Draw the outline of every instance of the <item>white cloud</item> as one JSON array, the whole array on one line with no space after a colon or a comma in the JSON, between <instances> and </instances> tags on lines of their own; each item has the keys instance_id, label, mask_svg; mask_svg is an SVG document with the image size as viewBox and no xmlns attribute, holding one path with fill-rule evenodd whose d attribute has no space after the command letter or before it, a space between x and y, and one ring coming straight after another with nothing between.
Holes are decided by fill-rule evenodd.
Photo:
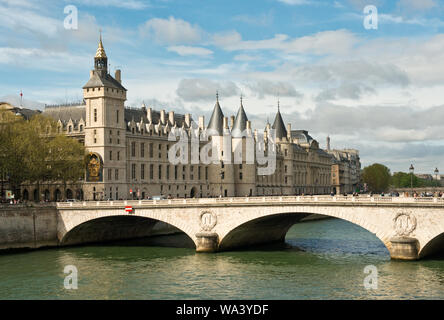
<instances>
[{"instance_id":1,"label":"white cloud","mask_svg":"<svg viewBox=\"0 0 444 320\"><path fill-rule=\"evenodd\" d=\"M201 100L208 101L215 100L216 92L219 92L220 97L224 98L229 97L240 94L240 89L234 82L230 81L222 81L218 82L206 79L182 79L179 83L178 87L176 91L177 95L181 98L186 101L197 101Z\"/></svg>"},{"instance_id":2,"label":"white cloud","mask_svg":"<svg viewBox=\"0 0 444 320\"><path fill-rule=\"evenodd\" d=\"M340 30L319 32L313 35L290 39L288 35L282 34L276 34L274 38L261 40L242 40L242 36L238 32L234 31L213 35L213 44L228 51L272 50L277 50L289 53L300 53L321 55L328 54L341 54L348 53L352 47L357 43L357 37L347 30L342 29Z\"/></svg>"},{"instance_id":3,"label":"white cloud","mask_svg":"<svg viewBox=\"0 0 444 320\"><path fill-rule=\"evenodd\" d=\"M433 0L400 0L396 3L398 8L403 9L414 12L419 10L420 11L430 10L431 9L437 7L437 3Z\"/></svg>"},{"instance_id":4,"label":"white cloud","mask_svg":"<svg viewBox=\"0 0 444 320\"><path fill-rule=\"evenodd\" d=\"M52 37L56 36L58 30L62 25L63 21L43 16L37 13L33 10L24 10L23 8L9 7L0 6L0 27L11 29L18 31L24 30L37 33L44 35L48 37Z\"/></svg>"},{"instance_id":5,"label":"white cloud","mask_svg":"<svg viewBox=\"0 0 444 320\"><path fill-rule=\"evenodd\" d=\"M203 33L199 26L190 24L190 23L181 19L177 19L171 16L167 19L153 18L145 22L140 28L141 36L146 36L153 39L159 43L164 44L176 45L179 44L192 44L201 40Z\"/></svg>"},{"instance_id":6,"label":"white cloud","mask_svg":"<svg viewBox=\"0 0 444 320\"><path fill-rule=\"evenodd\" d=\"M275 82L267 80L261 80L251 83L247 83L247 87L255 94L256 94L259 99L264 99L265 95L269 95L275 97L302 97L302 94L296 90L294 86L290 83L286 82Z\"/></svg>"},{"instance_id":7,"label":"white cloud","mask_svg":"<svg viewBox=\"0 0 444 320\"><path fill-rule=\"evenodd\" d=\"M0 64L11 64L32 69L40 69L54 71L64 71L77 68L80 65L84 66L89 64L92 57L71 54L64 52L54 52L42 49L32 48L22 48L0 47Z\"/></svg>"},{"instance_id":8,"label":"white cloud","mask_svg":"<svg viewBox=\"0 0 444 320\"><path fill-rule=\"evenodd\" d=\"M184 46L171 46L166 49L171 52L175 52L180 55L183 56L195 55L198 56L209 56L213 54L213 51L210 50L205 48L200 47Z\"/></svg>"}]
</instances>

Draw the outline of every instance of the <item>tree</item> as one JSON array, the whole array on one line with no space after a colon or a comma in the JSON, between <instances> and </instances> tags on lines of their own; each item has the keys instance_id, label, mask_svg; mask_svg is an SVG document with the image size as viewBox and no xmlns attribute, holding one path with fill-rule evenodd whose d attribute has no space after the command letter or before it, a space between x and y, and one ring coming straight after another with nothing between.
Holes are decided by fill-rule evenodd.
<instances>
[{"instance_id":1,"label":"tree","mask_svg":"<svg viewBox=\"0 0 444 320\"><path fill-rule=\"evenodd\" d=\"M394 187L397 188L410 188L411 186L416 187L414 188L419 187L427 185L426 181L423 180L414 175L402 172L397 172L393 174L390 184Z\"/></svg>"},{"instance_id":2,"label":"tree","mask_svg":"<svg viewBox=\"0 0 444 320\"><path fill-rule=\"evenodd\" d=\"M50 156L48 160L48 164L50 167L50 173L53 180L62 182L64 191L63 199L66 194L66 190L67 182L77 183L84 175L85 166L84 164L85 150L84 146L75 140L62 135L58 135L53 139L49 143Z\"/></svg>"},{"instance_id":3,"label":"tree","mask_svg":"<svg viewBox=\"0 0 444 320\"><path fill-rule=\"evenodd\" d=\"M381 164L376 163L372 165L364 168L362 175L363 182L367 184L370 190L377 193L386 191L389 185L391 179L390 170L385 166Z\"/></svg>"},{"instance_id":4,"label":"tree","mask_svg":"<svg viewBox=\"0 0 444 320\"><path fill-rule=\"evenodd\" d=\"M0 115L0 173L7 173L11 187L18 198L21 184L25 182L36 183L38 188L43 181L63 182L65 192L68 181L76 183L84 176L84 165L85 147L77 141L57 132L57 123L51 118L41 115L36 115L29 120L25 120L9 111L2 111Z\"/></svg>"}]
</instances>

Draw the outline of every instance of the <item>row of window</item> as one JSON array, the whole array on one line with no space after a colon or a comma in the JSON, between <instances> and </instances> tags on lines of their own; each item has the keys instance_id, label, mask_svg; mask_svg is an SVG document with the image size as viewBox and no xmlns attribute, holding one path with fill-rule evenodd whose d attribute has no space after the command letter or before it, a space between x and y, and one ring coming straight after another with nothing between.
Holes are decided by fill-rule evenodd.
<instances>
[{"instance_id":1,"label":"row of window","mask_svg":"<svg viewBox=\"0 0 444 320\"><path fill-rule=\"evenodd\" d=\"M170 168L173 166L167 165L158 165L150 164L149 166L144 164L140 164L140 179L143 180L149 179L152 180L154 179L154 172L157 171L157 175L156 179L160 180L164 178L163 174L165 171L165 177L168 181L170 178ZM174 166L174 170L174 180L178 180L180 174L181 175L182 180L186 180L186 166ZM195 176L197 180L202 180L202 167L197 165L197 175L195 175L194 166L190 166L189 180L195 180ZM131 179L133 180L137 179L137 164L133 163L131 166ZM208 180L208 167L205 167L204 173L205 175L205 180ZM146 171L149 167L149 176L146 175ZM180 167L182 168L181 173L179 174ZM157 166L157 170L155 170L155 166Z\"/></svg>"}]
</instances>

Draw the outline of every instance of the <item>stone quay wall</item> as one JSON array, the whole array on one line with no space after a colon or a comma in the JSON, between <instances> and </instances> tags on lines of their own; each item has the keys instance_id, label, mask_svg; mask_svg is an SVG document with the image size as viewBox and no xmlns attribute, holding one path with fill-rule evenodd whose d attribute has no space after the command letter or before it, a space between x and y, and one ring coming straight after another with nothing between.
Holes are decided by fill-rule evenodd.
<instances>
[{"instance_id":1,"label":"stone quay wall","mask_svg":"<svg viewBox=\"0 0 444 320\"><path fill-rule=\"evenodd\" d=\"M0 250L7 249L21 249L28 248L30 249L49 246L58 246L57 231L57 209L55 204L20 204L18 205L0 205Z\"/></svg>"}]
</instances>

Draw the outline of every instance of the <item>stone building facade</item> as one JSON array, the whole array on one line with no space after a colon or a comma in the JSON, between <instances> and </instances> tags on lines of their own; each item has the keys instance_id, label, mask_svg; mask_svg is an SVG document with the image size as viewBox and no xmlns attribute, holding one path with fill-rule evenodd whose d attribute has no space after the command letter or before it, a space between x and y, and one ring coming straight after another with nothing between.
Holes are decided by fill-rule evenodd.
<instances>
[{"instance_id":1,"label":"stone building facade","mask_svg":"<svg viewBox=\"0 0 444 320\"><path fill-rule=\"evenodd\" d=\"M336 194L352 193L360 191L361 167L359 153L359 151L354 149L330 149L330 138L327 136L327 153L332 156L331 177L332 192Z\"/></svg>"},{"instance_id":2,"label":"stone building facade","mask_svg":"<svg viewBox=\"0 0 444 320\"><path fill-rule=\"evenodd\" d=\"M88 200L123 199L145 199L153 196L176 197L202 197L311 194L329 194L332 189L332 166L334 162L331 154L319 148L319 144L304 130L292 130L290 123L285 127L279 107L272 126L269 122L261 133L252 129L241 100L237 116L225 117L217 96L213 112L207 126L202 115L195 123L190 114L177 114L173 111L154 110L143 105L139 109L125 107L127 89L123 86L121 71L117 69L113 77L108 70L108 60L101 38L94 60L94 69L90 73L90 78L83 88L83 102L76 105L47 106L42 113L57 120L60 131L84 144L88 152L85 181L73 191L69 187L62 199L72 197ZM198 154L210 140L213 147L210 153L216 161L210 163L192 162L193 147L190 142L186 163L173 164L169 156L169 151L177 143L168 138L173 134L199 138ZM246 162L248 140L245 135L253 138L255 151L259 139L266 150L270 147L276 152L276 168L272 174L258 175L260 165L256 162ZM44 190L36 191L34 186L23 186L22 192L26 191L30 195L42 195L48 200L60 200L60 190L57 185L48 183ZM241 150L241 164L233 161ZM223 139L229 135L229 144ZM275 147L270 144L274 139Z\"/></svg>"}]
</instances>

